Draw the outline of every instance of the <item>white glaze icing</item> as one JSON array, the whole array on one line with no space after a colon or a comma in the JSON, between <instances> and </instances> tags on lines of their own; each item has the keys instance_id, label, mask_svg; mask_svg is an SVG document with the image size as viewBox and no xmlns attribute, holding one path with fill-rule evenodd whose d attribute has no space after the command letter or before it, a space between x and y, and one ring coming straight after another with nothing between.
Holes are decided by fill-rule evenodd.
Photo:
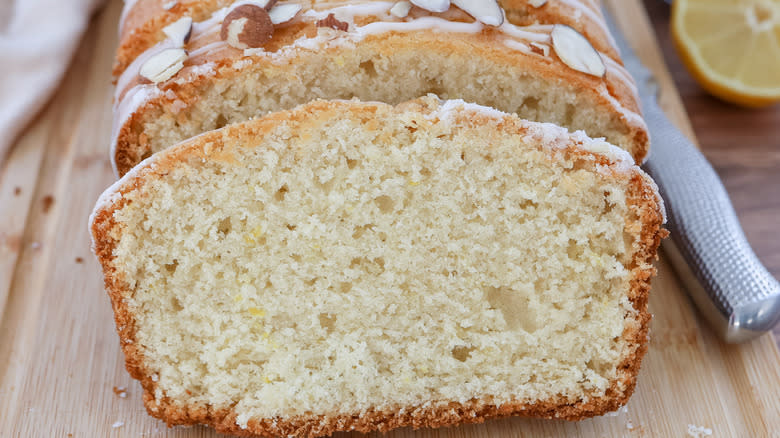
<instances>
[{"instance_id":1,"label":"white glaze icing","mask_svg":"<svg viewBox=\"0 0 780 438\"><path fill-rule=\"evenodd\" d=\"M520 39L542 43L547 43L550 39L549 35L553 28L553 25L541 25L517 26L506 21L502 26L499 27L500 31L509 36Z\"/></svg>"},{"instance_id":2,"label":"white glaze icing","mask_svg":"<svg viewBox=\"0 0 780 438\"><path fill-rule=\"evenodd\" d=\"M193 57L202 55L206 54L212 50L217 49L222 47L226 47L226 43L223 41L216 41L211 43L210 43L190 52L190 56Z\"/></svg>"},{"instance_id":3,"label":"white glaze icing","mask_svg":"<svg viewBox=\"0 0 780 438\"><path fill-rule=\"evenodd\" d=\"M379 21L355 28L355 33L358 40L370 35L374 35L392 32L411 32L425 30L430 30L434 32L457 33L468 33L473 34L481 32L485 27L482 23L475 21L471 23L450 21L437 17L423 17L403 22L385 22Z\"/></svg>"},{"instance_id":4,"label":"white glaze icing","mask_svg":"<svg viewBox=\"0 0 780 438\"><path fill-rule=\"evenodd\" d=\"M507 113L494 108L484 106L473 103L466 102L461 99L451 99L449 100L441 101L440 105L436 111L432 112L428 118L437 118L446 121L451 121L458 112L468 111L473 112L486 117L494 119L502 119L506 117L513 117Z\"/></svg>"},{"instance_id":5,"label":"white glaze icing","mask_svg":"<svg viewBox=\"0 0 780 438\"><path fill-rule=\"evenodd\" d=\"M354 24L354 18L357 16L375 16L381 19L396 19L396 17L392 16L389 11L394 6L395 2L379 1L373 1L373 2L350 5L339 6L322 10L308 9L302 15L307 18L318 20L326 18L332 12L336 18L342 21L347 21Z\"/></svg>"},{"instance_id":6,"label":"white glaze icing","mask_svg":"<svg viewBox=\"0 0 780 438\"><path fill-rule=\"evenodd\" d=\"M609 73L613 74L618 77L620 81L627 85L634 95L638 95L638 90L635 82L633 78L629 72L621 65L608 56L601 54L602 58L606 65Z\"/></svg>"},{"instance_id":7,"label":"white glaze icing","mask_svg":"<svg viewBox=\"0 0 780 438\"><path fill-rule=\"evenodd\" d=\"M616 47L616 43L611 33L608 29L606 22L602 16L594 11L590 6L585 4L579 0L556 0L578 11L581 11L580 14L584 13L594 23L598 25L606 36L610 44L614 47Z\"/></svg>"},{"instance_id":8,"label":"white glaze icing","mask_svg":"<svg viewBox=\"0 0 780 438\"><path fill-rule=\"evenodd\" d=\"M504 45L511 49L525 53L531 55L533 53L529 45L523 42L518 41L510 39L503 40Z\"/></svg>"},{"instance_id":9,"label":"white glaze icing","mask_svg":"<svg viewBox=\"0 0 780 438\"><path fill-rule=\"evenodd\" d=\"M647 128L644 119L638 114L626 108L617 101L617 99L608 92L605 85L602 85L603 90L601 92L609 101L621 114L627 121L634 125L646 130Z\"/></svg>"}]
</instances>

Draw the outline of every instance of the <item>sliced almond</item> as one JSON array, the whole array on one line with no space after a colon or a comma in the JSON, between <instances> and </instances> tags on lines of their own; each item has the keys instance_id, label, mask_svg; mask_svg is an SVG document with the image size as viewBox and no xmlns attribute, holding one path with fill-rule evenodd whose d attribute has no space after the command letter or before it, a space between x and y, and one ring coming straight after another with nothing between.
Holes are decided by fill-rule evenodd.
<instances>
[{"instance_id":1,"label":"sliced almond","mask_svg":"<svg viewBox=\"0 0 780 438\"><path fill-rule=\"evenodd\" d=\"M600 55L586 38L574 29L566 25L557 24L553 28L551 34L554 51L562 61L568 66L575 70L598 77L603 77L606 72L606 67Z\"/></svg>"},{"instance_id":2,"label":"sliced almond","mask_svg":"<svg viewBox=\"0 0 780 438\"><path fill-rule=\"evenodd\" d=\"M159 83L169 79L183 68L183 63L188 58L188 54L184 49L178 48L172 48L163 50L149 58L141 67L139 72L141 76L155 83Z\"/></svg>"},{"instance_id":3,"label":"sliced almond","mask_svg":"<svg viewBox=\"0 0 780 438\"><path fill-rule=\"evenodd\" d=\"M163 33L178 46L181 47L189 41L191 34L193 21L191 17L183 17L163 28Z\"/></svg>"},{"instance_id":4,"label":"sliced almond","mask_svg":"<svg viewBox=\"0 0 780 438\"><path fill-rule=\"evenodd\" d=\"M399 1L393 5L393 7L389 10L390 14L399 18L403 18L407 17L411 9L412 5L409 1Z\"/></svg>"},{"instance_id":5,"label":"sliced almond","mask_svg":"<svg viewBox=\"0 0 780 438\"><path fill-rule=\"evenodd\" d=\"M528 3L533 7L538 8L542 6L547 3L547 0L528 0Z\"/></svg>"},{"instance_id":6,"label":"sliced almond","mask_svg":"<svg viewBox=\"0 0 780 438\"><path fill-rule=\"evenodd\" d=\"M547 56L549 55L550 47L546 44L539 43L535 42L530 42L529 45L532 52L539 54L543 56Z\"/></svg>"},{"instance_id":7,"label":"sliced almond","mask_svg":"<svg viewBox=\"0 0 780 438\"><path fill-rule=\"evenodd\" d=\"M504 21L504 14L502 9L496 0L452 0L452 4L458 7L473 17L478 21L489 26L500 26Z\"/></svg>"},{"instance_id":8,"label":"sliced almond","mask_svg":"<svg viewBox=\"0 0 780 438\"><path fill-rule=\"evenodd\" d=\"M178 0L171 0L173 1L169 1L162 5L164 10L169 10L173 8L178 2Z\"/></svg>"},{"instance_id":9,"label":"sliced almond","mask_svg":"<svg viewBox=\"0 0 780 438\"><path fill-rule=\"evenodd\" d=\"M292 3L287 3L272 7L268 12L271 22L275 25L285 23L293 19L300 12L302 8L300 5Z\"/></svg>"},{"instance_id":10,"label":"sliced almond","mask_svg":"<svg viewBox=\"0 0 780 438\"><path fill-rule=\"evenodd\" d=\"M448 10L450 6L450 0L410 0L412 4L431 12L444 12Z\"/></svg>"},{"instance_id":11,"label":"sliced almond","mask_svg":"<svg viewBox=\"0 0 780 438\"><path fill-rule=\"evenodd\" d=\"M273 37L274 27L268 12L262 7L252 4L244 4L235 8L227 15L223 21L220 36L224 40L233 47L242 50L250 48L259 48Z\"/></svg>"}]
</instances>

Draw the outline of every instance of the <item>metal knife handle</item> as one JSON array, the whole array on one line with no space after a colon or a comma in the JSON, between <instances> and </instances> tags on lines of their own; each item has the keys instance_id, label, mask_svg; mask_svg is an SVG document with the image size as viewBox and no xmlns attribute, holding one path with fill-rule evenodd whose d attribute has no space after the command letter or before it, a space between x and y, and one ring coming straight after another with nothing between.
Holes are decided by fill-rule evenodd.
<instances>
[{"instance_id":1,"label":"metal knife handle","mask_svg":"<svg viewBox=\"0 0 780 438\"><path fill-rule=\"evenodd\" d=\"M724 187L715 171L700 151L669 121L656 102L645 100L643 110L648 126L661 126L667 129L654 129L650 158L645 167L658 184L660 192L667 205L668 221L671 237L664 242L663 247L697 305L725 341L734 343L749 340L771 329L780 319L780 285L761 263L749 245Z\"/></svg>"}]
</instances>

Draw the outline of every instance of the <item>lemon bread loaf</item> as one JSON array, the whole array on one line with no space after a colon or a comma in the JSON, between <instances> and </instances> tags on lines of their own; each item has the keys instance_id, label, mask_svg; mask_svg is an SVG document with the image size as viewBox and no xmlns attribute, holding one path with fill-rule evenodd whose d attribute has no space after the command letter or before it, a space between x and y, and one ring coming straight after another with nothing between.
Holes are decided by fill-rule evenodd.
<instances>
[{"instance_id":1,"label":"lemon bread loaf","mask_svg":"<svg viewBox=\"0 0 780 438\"><path fill-rule=\"evenodd\" d=\"M129 373L142 383L147 411L170 424L207 424L222 432L245 435L315 437L339 431L386 430L402 426L435 427L512 415L575 420L604 413L624 405L633 390L647 340L649 283L662 230L663 210L654 184L621 149L550 124L534 123L484 107L428 97L396 106L352 101L320 101L200 135L149 157L103 194L91 218L93 249L102 265Z\"/></svg>"},{"instance_id":2,"label":"lemon bread loaf","mask_svg":"<svg viewBox=\"0 0 780 438\"><path fill-rule=\"evenodd\" d=\"M504 19L504 10L497 8L482 15L452 6L442 13L415 7L399 11L393 2L354 1L345 6L308 8L282 1L267 11L250 3L220 9L203 22L177 21L164 29L170 37L143 52L124 72L117 83L111 157L119 176L149 155L192 136L229 124L285 109L316 99L359 99L397 103L432 93L444 98L459 98L539 121L555 123L573 130L585 130L590 137L601 137L626 150L639 162L646 156L648 145L647 129L639 113L635 84L620 62L594 48L586 37L570 26L559 24L515 25ZM254 33L237 31L252 28ZM598 13L581 5L593 15Z\"/></svg>"}]
</instances>

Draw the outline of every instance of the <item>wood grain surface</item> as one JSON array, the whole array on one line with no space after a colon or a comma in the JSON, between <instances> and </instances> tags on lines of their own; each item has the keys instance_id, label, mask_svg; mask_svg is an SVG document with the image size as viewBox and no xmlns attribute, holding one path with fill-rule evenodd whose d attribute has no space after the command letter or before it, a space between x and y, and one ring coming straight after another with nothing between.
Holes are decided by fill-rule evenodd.
<instances>
[{"instance_id":1,"label":"wood grain surface","mask_svg":"<svg viewBox=\"0 0 780 438\"><path fill-rule=\"evenodd\" d=\"M642 0L655 30L664 59L671 73L690 119L701 149L721 177L729 193L749 241L762 262L776 278L780 278L780 185L780 104L760 109L746 109L723 102L708 95L696 82L682 64L673 45L669 30L670 7L664 2L657 0ZM776 340L780 341L780 323L774 330Z\"/></svg>"},{"instance_id":2,"label":"wood grain surface","mask_svg":"<svg viewBox=\"0 0 780 438\"><path fill-rule=\"evenodd\" d=\"M144 412L140 386L127 375L115 331L109 301L104 292L98 265L90 253L87 218L99 193L113 181L107 151L111 117L110 65L116 42L116 26L122 3L114 0L95 18L60 89L43 112L18 141L0 175L0 437L73 437L116 436L215 437L214 432L204 427L170 429ZM660 259L650 298L650 309L654 314L650 350L643 363L636 392L625 410L614 415L577 422L507 419L479 425L419 431L404 429L390 433L388 437L493 437L580 436L685 437L689 424L712 428L716 437L777 437L780 430L780 355L771 334L737 347L720 343L700 320L664 256ZM654 37L640 0L610 0L616 17L647 65L655 71L661 85L661 103L674 122L693 139L693 131ZM769 160L743 158L736 170L744 171L745 163L762 164Z\"/></svg>"}]
</instances>

